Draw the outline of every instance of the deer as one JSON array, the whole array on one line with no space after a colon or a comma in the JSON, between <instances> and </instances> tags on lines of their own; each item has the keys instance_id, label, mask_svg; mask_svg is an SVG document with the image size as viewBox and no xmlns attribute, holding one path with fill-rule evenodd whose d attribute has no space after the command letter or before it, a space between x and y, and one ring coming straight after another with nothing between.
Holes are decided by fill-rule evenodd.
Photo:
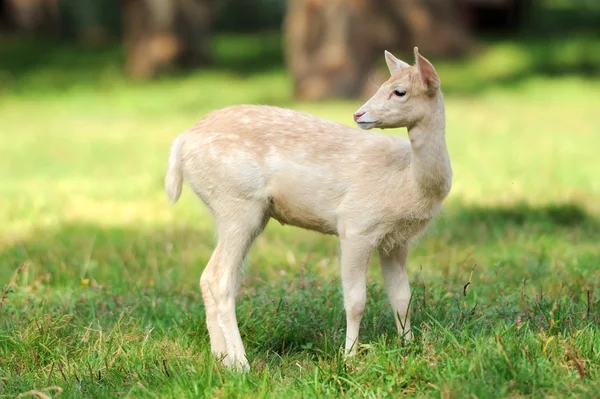
<instances>
[{"instance_id":1,"label":"deer","mask_svg":"<svg viewBox=\"0 0 600 399\"><path fill-rule=\"evenodd\" d=\"M213 111L175 138L169 153L165 187L170 204L174 205L180 196L184 180L208 208L214 219L217 236L216 246L201 276L199 284L205 308L211 351L225 366L243 370L251 370L238 327L236 312L236 299L242 265L255 239L262 233L271 218L280 223L339 237L342 291L346 322L345 357L350 358L357 354L359 329L366 302L367 271L373 251L378 249L385 290L393 311L397 332L408 341L412 339L409 308L411 293L407 270L408 250L439 211L452 186L452 169L445 138L445 110L440 79L433 65L414 47L415 64L411 66L385 50L385 60L391 76L353 115L356 128L298 111L267 105L234 105ZM407 128L408 138L374 131L374 129Z\"/></svg>"}]
</instances>

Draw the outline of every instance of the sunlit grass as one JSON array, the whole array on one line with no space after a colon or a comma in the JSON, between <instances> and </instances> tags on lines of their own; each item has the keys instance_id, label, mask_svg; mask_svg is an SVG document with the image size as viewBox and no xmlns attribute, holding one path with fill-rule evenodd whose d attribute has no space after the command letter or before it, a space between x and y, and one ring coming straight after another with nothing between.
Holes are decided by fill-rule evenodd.
<instances>
[{"instance_id":1,"label":"sunlit grass","mask_svg":"<svg viewBox=\"0 0 600 399\"><path fill-rule=\"evenodd\" d=\"M454 170L454 187L442 213L411 253L409 272L415 294L413 308L417 341L405 347L398 342L374 257L369 279L369 302L362 335L365 345L358 359L345 366L338 350L343 342L344 316L338 277L337 241L331 237L271 223L251 252L239 301L239 321L254 371L250 376L233 376L211 363L197 280L214 246L214 226L207 210L186 188L178 205L169 208L162 187L167 154L173 138L212 109L235 103L267 103L290 107L349 124L360 101L302 103L292 100L289 78L277 63L243 69L245 58L235 58L240 38L222 38L218 44L218 64L211 70L144 83L127 81L118 70L118 52L112 49L89 53L69 71L61 61L72 49L56 48L62 55L38 70L26 73L7 69L0 113L0 288L4 288L19 265L24 264L0 311L0 395L10 396L55 385L65 390L63 397L118 396L304 397L349 395L353 396L516 397L592 397L600 388L599 284L600 280L600 159L596 154L600 144L600 84L588 70L577 68L580 52L568 50L555 61L526 60L524 55L542 53L537 44L496 43L472 60L436 62L446 93L448 143ZM597 45L586 40L568 42L567 49ZM567 64L563 76L551 72ZM276 51L264 51L277 62ZM246 48L257 48L256 38Z\"/></svg>"}]
</instances>

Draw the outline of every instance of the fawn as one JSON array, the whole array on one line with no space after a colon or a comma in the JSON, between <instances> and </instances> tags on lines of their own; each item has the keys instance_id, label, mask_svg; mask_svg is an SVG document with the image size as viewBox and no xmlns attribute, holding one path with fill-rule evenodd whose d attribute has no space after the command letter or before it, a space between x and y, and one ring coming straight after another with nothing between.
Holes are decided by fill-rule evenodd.
<instances>
[{"instance_id":1,"label":"fawn","mask_svg":"<svg viewBox=\"0 0 600 399\"><path fill-rule=\"evenodd\" d=\"M395 317L398 331L408 339L412 337L409 308L410 290L407 272L407 258L409 247L438 211L451 189L452 170L445 140L445 112L439 77L434 66L414 48L416 63L412 67L386 51L385 57L391 76L354 115L358 129L303 113L271 106L243 105L233 106L212 112L175 139L169 157L165 185L170 203L174 204L180 196L183 178L209 208L216 221L218 243L200 279L212 352L221 358L226 365L250 369L236 319L235 303L241 265L253 242L272 218L282 223L338 236L340 241L342 286L347 323L345 349L347 357L356 354L359 327L366 303L366 274L373 249L378 247L386 289ZM369 129L407 127L409 139L376 133Z\"/></svg>"}]
</instances>

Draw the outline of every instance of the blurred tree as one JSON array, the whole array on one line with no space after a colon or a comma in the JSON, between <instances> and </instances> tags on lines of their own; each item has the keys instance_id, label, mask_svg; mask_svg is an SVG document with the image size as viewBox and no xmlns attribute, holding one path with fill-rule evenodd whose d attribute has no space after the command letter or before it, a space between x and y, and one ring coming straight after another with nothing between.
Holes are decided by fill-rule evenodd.
<instances>
[{"instance_id":1,"label":"blurred tree","mask_svg":"<svg viewBox=\"0 0 600 399\"><path fill-rule=\"evenodd\" d=\"M529 11L534 0L456 0L467 25L473 32L480 33L504 33L502 34L516 33L521 27L525 16Z\"/></svg>"},{"instance_id":2,"label":"blurred tree","mask_svg":"<svg viewBox=\"0 0 600 399\"><path fill-rule=\"evenodd\" d=\"M467 51L471 45L471 38L458 11L456 0L443 1L431 0L289 0L284 26L284 37L287 65L294 78L296 96L303 99L320 99L334 97L355 97L369 93L368 79L375 62L383 57L383 49L409 52L416 44L426 55L455 55Z\"/></svg>"},{"instance_id":3,"label":"blurred tree","mask_svg":"<svg viewBox=\"0 0 600 399\"><path fill-rule=\"evenodd\" d=\"M126 71L132 76L138 78L149 78L164 69L175 65L189 67L205 65L210 61L210 54L209 43L211 28L217 9L220 4L220 0L122 0L123 34L126 50Z\"/></svg>"},{"instance_id":4,"label":"blurred tree","mask_svg":"<svg viewBox=\"0 0 600 399\"><path fill-rule=\"evenodd\" d=\"M279 31L281 27L281 22L285 13L286 4L287 0L225 0L223 6L215 23L215 29L224 32L240 32Z\"/></svg>"},{"instance_id":5,"label":"blurred tree","mask_svg":"<svg viewBox=\"0 0 600 399\"><path fill-rule=\"evenodd\" d=\"M59 25L59 0L2 0L0 3L0 14L2 14L3 25L8 28L17 31L30 33L45 32L57 32Z\"/></svg>"},{"instance_id":6,"label":"blurred tree","mask_svg":"<svg viewBox=\"0 0 600 399\"><path fill-rule=\"evenodd\" d=\"M61 18L61 33L63 37L70 38L74 38L80 43L87 45L93 45L105 43L111 37L118 36L119 32L118 26L119 20L120 0L60 0Z\"/></svg>"},{"instance_id":7,"label":"blurred tree","mask_svg":"<svg viewBox=\"0 0 600 399\"><path fill-rule=\"evenodd\" d=\"M96 44L105 42L109 37L118 35L119 15L120 0L0 0L0 29L11 31L17 34L26 34L34 36L46 36L60 37L64 39L74 39L83 44Z\"/></svg>"}]
</instances>

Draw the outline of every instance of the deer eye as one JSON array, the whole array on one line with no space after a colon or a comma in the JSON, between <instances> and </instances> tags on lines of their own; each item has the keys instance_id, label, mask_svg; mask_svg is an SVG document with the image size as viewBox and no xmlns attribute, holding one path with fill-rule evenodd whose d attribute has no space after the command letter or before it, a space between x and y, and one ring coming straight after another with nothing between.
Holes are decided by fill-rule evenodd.
<instances>
[{"instance_id":1,"label":"deer eye","mask_svg":"<svg viewBox=\"0 0 600 399\"><path fill-rule=\"evenodd\" d=\"M400 97L404 97L406 94L406 90L402 89L398 88L400 89L395 89L393 93L397 96Z\"/></svg>"}]
</instances>

